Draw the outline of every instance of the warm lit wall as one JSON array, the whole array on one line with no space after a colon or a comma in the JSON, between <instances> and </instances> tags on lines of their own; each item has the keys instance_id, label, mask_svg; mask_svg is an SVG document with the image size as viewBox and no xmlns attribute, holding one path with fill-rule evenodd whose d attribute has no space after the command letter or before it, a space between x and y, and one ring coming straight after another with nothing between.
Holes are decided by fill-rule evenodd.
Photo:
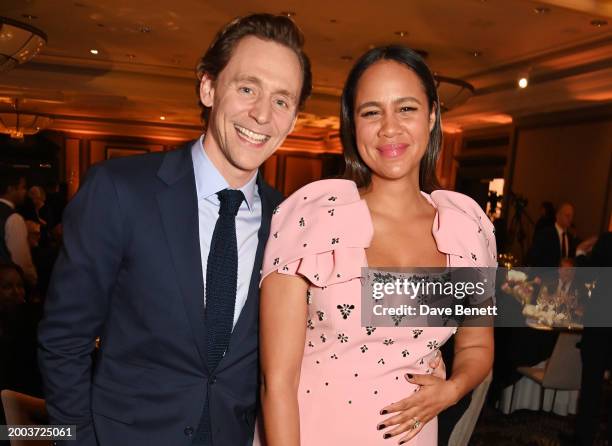
<instances>
[{"instance_id":1,"label":"warm lit wall","mask_svg":"<svg viewBox=\"0 0 612 446\"><path fill-rule=\"evenodd\" d=\"M603 230L603 223L607 218L609 180L611 173L612 151L612 119L603 121L560 125L550 125L519 129L517 137L512 187L514 192L525 196L529 201L527 212L533 219L537 219L541 202L546 200L551 201L556 205L565 200L572 202L576 209L575 223L579 237L585 237Z\"/></svg>"}]
</instances>

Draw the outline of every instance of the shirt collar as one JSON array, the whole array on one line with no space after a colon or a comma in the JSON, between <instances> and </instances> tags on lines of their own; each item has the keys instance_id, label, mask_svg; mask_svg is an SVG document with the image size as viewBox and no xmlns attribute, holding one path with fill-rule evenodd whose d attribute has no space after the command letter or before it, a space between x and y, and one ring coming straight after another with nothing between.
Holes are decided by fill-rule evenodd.
<instances>
[{"instance_id":1,"label":"shirt collar","mask_svg":"<svg viewBox=\"0 0 612 446\"><path fill-rule=\"evenodd\" d=\"M555 222L555 227L557 231L559 238L561 238L564 232L567 232L562 228Z\"/></svg>"},{"instance_id":2,"label":"shirt collar","mask_svg":"<svg viewBox=\"0 0 612 446\"><path fill-rule=\"evenodd\" d=\"M6 199L2 198L0 198L0 202L2 202L9 206L10 207L14 210L15 209L15 205L10 201Z\"/></svg>"},{"instance_id":3,"label":"shirt collar","mask_svg":"<svg viewBox=\"0 0 612 446\"><path fill-rule=\"evenodd\" d=\"M192 147L192 158L196 183L197 196L199 200L212 198L218 204L217 192L230 187L226 180L209 159L203 146L203 140L204 136L203 134ZM238 189L243 192L249 210L253 213L254 207L254 201L257 175L257 171L253 176L245 185Z\"/></svg>"}]
</instances>

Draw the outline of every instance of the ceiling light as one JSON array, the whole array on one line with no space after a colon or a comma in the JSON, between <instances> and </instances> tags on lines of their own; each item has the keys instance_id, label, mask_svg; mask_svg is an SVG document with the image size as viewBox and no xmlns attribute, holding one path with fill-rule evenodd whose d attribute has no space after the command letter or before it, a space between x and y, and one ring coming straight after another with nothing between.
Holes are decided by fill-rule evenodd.
<instances>
[{"instance_id":1,"label":"ceiling light","mask_svg":"<svg viewBox=\"0 0 612 446\"><path fill-rule=\"evenodd\" d=\"M27 19L30 20L37 19L38 17L34 15L28 14L22 14L22 17Z\"/></svg>"},{"instance_id":2,"label":"ceiling light","mask_svg":"<svg viewBox=\"0 0 612 446\"><path fill-rule=\"evenodd\" d=\"M550 8L546 7L537 7L532 10L537 14L545 14L550 12Z\"/></svg>"},{"instance_id":3,"label":"ceiling light","mask_svg":"<svg viewBox=\"0 0 612 446\"><path fill-rule=\"evenodd\" d=\"M408 31L395 31L395 33L394 34L400 37L404 37L408 35L409 34Z\"/></svg>"},{"instance_id":4,"label":"ceiling light","mask_svg":"<svg viewBox=\"0 0 612 446\"><path fill-rule=\"evenodd\" d=\"M296 13L293 11L283 11L279 14L290 18L296 16Z\"/></svg>"},{"instance_id":5,"label":"ceiling light","mask_svg":"<svg viewBox=\"0 0 612 446\"><path fill-rule=\"evenodd\" d=\"M523 77L518 80L518 86L522 89L526 88L528 85L528 79L525 77Z\"/></svg>"},{"instance_id":6,"label":"ceiling light","mask_svg":"<svg viewBox=\"0 0 612 446\"><path fill-rule=\"evenodd\" d=\"M47 39L46 35L41 31L31 26L8 18L0 17L0 72L7 71L13 68L18 64L26 62L39 53L46 43Z\"/></svg>"},{"instance_id":7,"label":"ceiling light","mask_svg":"<svg viewBox=\"0 0 612 446\"><path fill-rule=\"evenodd\" d=\"M17 101L15 101L15 112L6 112L0 113L0 133L6 133L12 138L19 139L23 139L25 135L32 135L47 127L52 123L52 119L50 117L27 113L22 113L17 111Z\"/></svg>"},{"instance_id":8,"label":"ceiling light","mask_svg":"<svg viewBox=\"0 0 612 446\"><path fill-rule=\"evenodd\" d=\"M166 120L166 117L162 115L162 116L159 117L159 119L163 121Z\"/></svg>"},{"instance_id":9,"label":"ceiling light","mask_svg":"<svg viewBox=\"0 0 612 446\"><path fill-rule=\"evenodd\" d=\"M473 57L478 57L482 56L482 52L477 50L476 50L471 53Z\"/></svg>"},{"instance_id":10,"label":"ceiling light","mask_svg":"<svg viewBox=\"0 0 612 446\"><path fill-rule=\"evenodd\" d=\"M599 19L595 19L590 22L591 25L599 28L600 27L605 26L609 23L605 20Z\"/></svg>"},{"instance_id":11,"label":"ceiling light","mask_svg":"<svg viewBox=\"0 0 612 446\"><path fill-rule=\"evenodd\" d=\"M151 28L148 26L144 25L140 25L138 29L140 33L149 33L151 32Z\"/></svg>"},{"instance_id":12,"label":"ceiling light","mask_svg":"<svg viewBox=\"0 0 612 446\"><path fill-rule=\"evenodd\" d=\"M90 53L94 55L100 54L98 53L100 52L96 49L90 49Z\"/></svg>"}]
</instances>

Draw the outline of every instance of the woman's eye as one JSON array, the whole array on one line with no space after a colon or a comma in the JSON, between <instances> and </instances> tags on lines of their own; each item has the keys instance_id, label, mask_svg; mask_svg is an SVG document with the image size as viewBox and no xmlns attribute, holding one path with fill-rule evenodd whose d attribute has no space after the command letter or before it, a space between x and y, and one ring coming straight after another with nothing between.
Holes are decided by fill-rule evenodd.
<instances>
[{"instance_id":1,"label":"woman's eye","mask_svg":"<svg viewBox=\"0 0 612 446\"><path fill-rule=\"evenodd\" d=\"M378 112L373 110L368 110L370 111L366 111L361 114L362 117L369 117L374 116L378 114Z\"/></svg>"}]
</instances>

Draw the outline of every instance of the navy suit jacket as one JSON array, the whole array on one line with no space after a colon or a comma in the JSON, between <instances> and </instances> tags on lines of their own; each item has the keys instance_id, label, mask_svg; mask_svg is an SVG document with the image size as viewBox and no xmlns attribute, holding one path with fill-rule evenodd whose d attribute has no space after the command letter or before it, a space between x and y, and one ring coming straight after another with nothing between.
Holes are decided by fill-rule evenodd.
<instances>
[{"instance_id":1,"label":"navy suit jacket","mask_svg":"<svg viewBox=\"0 0 612 446\"><path fill-rule=\"evenodd\" d=\"M561 258L561 249L559 237L556 228L554 225L544 227L534 234L532 246L529 253L529 260L530 266L539 267L555 267L559 266ZM569 257L574 257L576 249L577 241L572 235L568 233L568 251Z\"/></svg>"},{"instance_id":2,"label":"navy suit jacket","mask_svg":"<svg viewBox=\"0 0 612 446\"><path fill-rule=\"evenodd\" d=\"M47 406L51 423L77 424L77 442L65 443L73 446L160 445L189 445L197 429L207 395L209 396L214 445L251 445L258 392L258 317L260 268L273 208L281 201L281 194L265 184L260 175L257 182L262 204L262 222L258 235L259 241L247 300L233 332L227 352L215 370L207 370L204 310L204 290L199 239L197 196L190 143L176 151L111 160L92 167L80 190L66 209L64 217L64 245L54 270L39 332L39 360L45 386ZM101 336L101 347L92 366L92 353L96 336Z\"/></svg>"}]
</instances>

